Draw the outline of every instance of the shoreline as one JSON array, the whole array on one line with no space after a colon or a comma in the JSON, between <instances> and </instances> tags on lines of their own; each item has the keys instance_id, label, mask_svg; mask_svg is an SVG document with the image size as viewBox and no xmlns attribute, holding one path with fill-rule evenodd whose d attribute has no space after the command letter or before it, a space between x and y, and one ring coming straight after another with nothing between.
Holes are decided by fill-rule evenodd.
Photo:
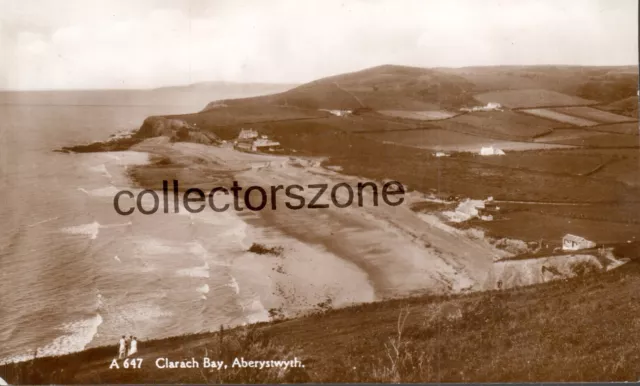
<instances>
[{"instance_id":1,"label":"shoreline","mask_svg":"<svg viewBox=\"0 0 640 386\"><path fill-rule=\"evenodd\" d=\"M140 371L113 370L108 368L117 354L116 343L59 356L33 358L27 361L0 365L0 376L10 383L48 384L91 383L150 383L161 379L175 383L203 383L202 373L196 369L179 369L158 371L154 365L156 358L183 359L209 357L230 364L234 357L274 360L298 358L306 365L302 374L288 371L275 377L281 381L322 382L389 381L375 376L374 369L384 364L385 352L381 342L365 338L376 331L384 331L383 335L394 336L399 315L407 314L406 340L417 347L411 354L422 352L435 362L438 350L428 350L430 346L457 348L462 356L439 373L416 374L430 381L450 382L485 379L489 366L500 365L491 371L492 378L505 382L526 381L532 366L541 374L548 374L541 381L566 380L567 369L580 365L581 373L573 373L572 381L596 381L605 375L612 379L612 373L605 370L619 362L619 350L634 347L628 337L632 334L636 307L630 307L625 297L634 293L640 276L638 262L634 261L622 268L600 275L588 275L570 280L531 285L510 289L435 296L424 295L362 304L320 311L300 317L222 329L216 331L140 341L138 357L146 363ZM522 349L535 344L553 347L568 329L581 331L589 338L576 341L565 361L545 361L534 351ZM218 375L226 381L244 383L269 383L260 380L273 374L225 371ZM615 373L615 380L632 380L635 362L623 361L624 368ZM603 355L596 360L602 366L595 366L593 361L584 361L581 353L588 353L592 344L598 344ZM484 349L490 351L478 359L476 352L485 345L485 337L478 334L477 327L480 322L484 332L496 343ZM542 325L549 326L548 337L542 338L534 332ZM603 329L602 325L621 317L616 329ZM603 304L615 312L593 313L593 308ZM355 358L360 358L356 373L349 371ZM214 380L217 375L205 373L204 381ZM345 339L350 339L356 346L339 345ZM303 336L307 343L302 347L299 341ZM336 332L326 336L327 329ZM521 368L518 363L530 363ZM466 378L459 378L462 370ZM592 323L596 315L598 323Z\"/></svg>"},{"instance_id":2,"label":"shoreline","mask_svg":"<svg viewBox=\"0 0 640 386\"><path fill-rule=\"evenodd\" d=\"M240 220L264 230L277 229L274 245L278 246L285 237L306 246L315 246L339 260L352 264L367 276L374 293L372 298L365 297L364 304L394 298L404 298L425 293L425 285L444 294L471 292L481 293L494 288L487 285L494 261L509 254L495 249L485 241L469 239L460 244L460 237L466 239L469 235L432 216L433 224L426 222L417 213L402 207L403 218L383 210L362 213L354 212L348 208L345 213L330 210L326 213L303 211L292 216L274 211L259 212ZM136 188L159 190L161 181L175 178L181 182L183 192L185 187L212 188L237 179L251 185L268 185L274 180L288 184L291 178L307 182L309 177L339 183L357 180L357 176L338 173L329 167L323 167L316 157L246 153L207 144L174 141L165 136L142 139L134 138L135 134L127 138L76 147L77 152L94 152L113 151L113 143L118 143L127 150L147 153L154 162L144 165L135 165L127 171L128 177ZM478 248L493 256L479 264L463 257ZM381 242L372 248L365 247L366 241L383 239L390 234L402 241L392 247ZM440 262L435 265L428 265L416 271L416 265L428 250L438 250L430 258ZM428 231L422 233L439 233L435 241L419 237L420 232L412 231L415 227ZM410 258L397 262L385 249L402 252ZM359 302L352 300L342 304L333 302L332 308L348 307ZM314 271L307 267L298 272L302 276L312 276ZM441 246L457 251L443 257ZM296 317L314 311L312 306L292 316ZM308 219L324 221L322 226L310 225ZM333 229L349 229L343 234L334 234ZM450 275L450 280L443 280L442 271ZM429 277L429 272L439 272L439 277ZM323 303L327 298L317 298L317 304ZM274 262L271 269L283 269ZM281 316L281 307L273 307ZM407 224L403 222L408 218L412 220ZM336 236L339 242L332 241Z\"/></svg>"}]
</instances>

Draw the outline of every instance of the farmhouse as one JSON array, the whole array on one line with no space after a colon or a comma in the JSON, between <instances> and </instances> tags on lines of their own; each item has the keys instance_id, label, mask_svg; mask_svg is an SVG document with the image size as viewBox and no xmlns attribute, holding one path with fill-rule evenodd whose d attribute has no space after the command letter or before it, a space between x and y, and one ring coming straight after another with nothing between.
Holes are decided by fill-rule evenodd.
<instances>
[{"instance_id":1,"label":"farmhouse","mask_svg":"<svg viewBox=\"0 0 640 386\"><path fill-rule=\"evenodd\" d=\"M469 112L477 112L481 111L485 112L490 111L502 111L502 105L499 103L494 102L490 102L485 106L478 106L470 108L464 107L460 109L460 111Z\"/></svg>"},{"instance_id":2,"label":"farmhouse","mask_svg":"<svg viewBox=\"0 0 640 386\"><path fill-rule=\"evenodd\" d=\"M498 148L492 147L494 146L490 146L488 147L482 147L479 153L479 154L484 156L491 155L505 155L504 151Z\"/></svg>"},{"instance_id":3,"label":"farmhouse","mask_svg":"<svg viewBox=\"0 0 640 386\"><path fill-rule=\"evenodd\" d=\"M250 129L241 129L241 130L238 136L238 140L246 140L253 139L258 137L258 133L256 130Z\"/></svg>"},{"instance_id":4,"label":"farmhouse","mask_svg":"<svg viewBox=\"0 0 640 386\"><path fill-rule=\"evenodd\" d=\"M234 143L236 149L247 151L272 151L280 149L280 143L275 141L269 140L266 135L260 135L255 129L242 129Z\"/></svg>"},{"instance_id":5,"label":"farmhouse","mask_svg":"<svg viewBox=\"0 0 640 386\"><path fill-rule=\"evenodd\" d=\"M562 242L562 249L565 250L572 251L593 248L597 245L595 243L586 239L582 237L570 234L568 234L563 237Z\"/></svg>"},{"instance_id":6,"label":"farmhouse","mask_svg":"<svg viewBox=\"0 0 640 386\"><path fill-rule=\"evenodd\" d=\"M324 111L328 112L333 115L340 117L346 116L352 113L352 111L350 110L338 110L324 109L320 109L320 111Z\"/></svg>"},{"instance_id":7,"label":"farmhouse","mask_svg":"<svg viewBox=\"0 0 640 386\"><path fill-rule=\"evenodd\" d=\"M266 136L263 136L263 138L256 139L253 143L252 146L252 151L263 151L267 150L269 151L273 151L279 148L280 147L280 143L276 141L269 140Z\"/></svg>"}]
</instances>

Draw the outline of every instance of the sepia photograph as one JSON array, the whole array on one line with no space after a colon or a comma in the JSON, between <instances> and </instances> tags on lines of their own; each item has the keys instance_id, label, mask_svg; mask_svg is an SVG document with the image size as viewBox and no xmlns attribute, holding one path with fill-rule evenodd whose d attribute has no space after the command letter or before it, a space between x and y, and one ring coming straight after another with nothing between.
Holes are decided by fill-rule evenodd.
<instances>
[{"instance_id":1,"label":"sepia photograph","mask_svg":"<svg viewBox=\"0 0 640 386\"><path fill-rule=\"evenodd\" d=\"M153 384L640 382L640 167L638 1L625 0L0 0L0 385Z\"/></svg>"}]
</instances>

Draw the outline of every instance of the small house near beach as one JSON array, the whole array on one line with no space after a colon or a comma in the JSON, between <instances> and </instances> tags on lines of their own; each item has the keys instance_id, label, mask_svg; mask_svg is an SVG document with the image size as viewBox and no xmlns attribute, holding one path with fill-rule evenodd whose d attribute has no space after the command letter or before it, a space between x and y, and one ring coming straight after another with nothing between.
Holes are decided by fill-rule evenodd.
<instances>
[{"instance_id":1,"label":"small house near beach","mask_svg":"<svg viewBox=\"0 0 640 386\"><path fill-rule=\"evenodd\" d=\"M593 248L597 245L595 243L586 239L582 237L570 234L568 234L563 237L562 242L562 249L566 251L574 251L584 249L588 249Z\"/></svg>"}]
</instances>

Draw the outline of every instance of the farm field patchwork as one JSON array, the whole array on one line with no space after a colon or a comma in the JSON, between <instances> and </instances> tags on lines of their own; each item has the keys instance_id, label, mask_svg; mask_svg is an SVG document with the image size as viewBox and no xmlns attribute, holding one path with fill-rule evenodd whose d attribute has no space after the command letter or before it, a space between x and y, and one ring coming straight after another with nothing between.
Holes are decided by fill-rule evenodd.
<instances>
[{"instance_id":1,"label":"farm field patchwork","mask_svg":"<svg viewBox=\"0 0 640 386\"><path fill-rule=\"evenodd\" d=\"M389 120L377 118L374 116L359 116L351 115L353 116L323 118L309 121L318 123L321 125L344 132L351 132L355 133L372 131L373 132L395 131L410 130L417 128L417 124L406 121ZM302 121L305 123L308 121Z\"/></svg>"},{"instance_id":2,"label":"farm field patchwork","mask_svg":"<svg viewBox=\"0 0 640 386\"><path fill-rule=\"evenodd\" d=\"M640 187L640 173L638 173L638 165L640 165L640 161L637 150L632 150L633 154L623 155L624 158L608 164L592 176L593 178L617 181L629 186Z\"/></svg>"},{"instance_id":3,"label":"farm field patchwork","mask_svg":"<svg viewBox=\"0 0 640 386\"><path fill-rule=\"evenodd\" d=\"M536 116L556 121L561 123L568 124L576 126L593 126L598 124L598 122L593 121L583 118L577 117L559 112L551 109L545 108L537 108L535 109L527 109L519 110L525 113L530 114Z\"/></svg>"},{"instance_id":4,"label":"farm field patchwork","mask_svg":"<svg viewBox=\"0 0 640 386\"><path fill-rule=\"evenodd\" d=\"M540 143L552 143L563 140L568 140L585 138L591 136L596 136L601 133L596 131L592 131L580 128L558 128L547 134L538 137L533 141Z\"/></svg>"},{"instance_id":5,"label":"farm field patchwork","mask_svg":"<svg viewBox=\"0 0 640 386\"><path fill-rule=\"evenodd\" d=\"M549 135L538 138L535 142L542 143L548 143L600 148L615 147L620 147L624 148L631 147L639 147L639 139L637 135L620 134L585 130L568 131L571 129L558 129Z\"/></svg>"},{"instance_id":6,"label":"farm field patchwork","mask_svg":"<svg viewBox=\"0 0 640 386\"><path fill-rule=\"evenodd\" d=\"M404 110L378 110L378 113L388 116L416 120L423 120L427 121L445 119L453 117L457 115L457 113L441 110L410 111Z\"/></svg>"},{"instance_id":7,"label":"farm field patchwork","mask_svg":"<svg viewBox=\"0 0 640 386\"><path fill-rule=\"evenodd\" d=\"M531 138L549 131L553 128L559 126L556 122L517 112L505 110L506 111L474 112L465 114L451 119L432 123L434 125L444 129L458 130L488 137L492 137L506 139L518 139Z\"/></svg>"},{"instance_id":8,"label":"farm field patchwork","mask_svg":"<svg viewBox=\"0 0 640 386\"><path fill-rule=\"evenodd\" d=\"M391 143L418 148L446 151L456 151L479 152L482 147L493 146L505 150L512 150L516 151L542 149L562 148L570 146L528 142L522 142L494 139L442 129L423 129L419 130L374 133L370 133L364 134L369 138L385 143Z\"/></svg>"},{"instance_id":9,"label":"farm field patchwork","mask_svg":"<svg viewBox=\"0 0 640 386\"><path fill-rule=\"evenodd\" d=\"M620 115L597 109L597 108L582 106L577 107L568 107L550 109L560 113L571 115L600 123L616 123L637 121L636 119Z\"/></svg>"},{"instance_id":10,"label":"farm field patchwork","mask_svg":"<svg viewBox=\"0 0 640 386\"><path fill-rule=\"evenodd\" d=\"M596 152L598 151L582 152L571 150L566 151L560 150L553 151L539 151L511 152L501 157L485 157L473 154L466 154L458 156L458 159L464 161L507 168L556 174L568 174L578 176L589 172L597 168L611 159L613 155L603 155Z\"/></svg>"},{"instance_id":11,"label":"farm field patchwork","mask_svg":"<svg viewBox=\"0 0 640 386\"><path fill-rule=\"evenodd\" d=\"M594 131L614 133L632 135L638 136L640 129L637 122L629 122L625 123L620 123L601 125L587 129L590 131Z\"/></svg>"},{"instance_id":12,"label":"farm field patchwork","mask_svg":"<svg viewBox=\"0 0 640 386\"><path fill-rule=\"evenodd\" d=\"M501 215L493 221L482 222L481 226L489 236L499 238L505 237L527 241L538 241L542 239L549 243L560 244L561 237L568 233L579 234L588 239L597 240L601 243L623 243L637 238L640 233L640 224L577 218L555 214L541 213L535 211L541 205L532 206L530 210L510 212ZM576 206L574 212L579 212L584 208ZM545 224L541 228L540 224Z\"/></svg>"},{"instance_id":13,"label":"farm field patchwork","mask_svg":"<svg viewBox=\"0 0 640 386\"><path fill-rule=\"evenodd\" d=\"M475 99L485 104L492 102L496 102L509 108L531 108L553 106L571 106L588 105L597 103L598 102L549 90L535 89L527 89L523 90L516 90L494 91L478 94L474 96Z\"/></svg>"}]
</instances>

